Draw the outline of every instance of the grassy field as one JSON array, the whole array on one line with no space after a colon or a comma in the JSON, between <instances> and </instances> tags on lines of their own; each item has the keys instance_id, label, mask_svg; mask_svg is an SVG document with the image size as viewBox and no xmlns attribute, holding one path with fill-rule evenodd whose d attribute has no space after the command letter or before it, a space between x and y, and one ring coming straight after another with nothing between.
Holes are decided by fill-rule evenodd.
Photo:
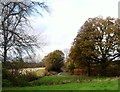
<instances>
[{"instance_id":1,"label":"grassy field","mask_svg":"<svg viewBox=\"0 0 120 92\"><path fill-rule=\"evenodd\" d=\"M115 78L101 78L85 77L81 76L83 77L69 76L48 76L41 78L37 80L30 82L32 85L32 87L10 87L4 88L2 89L7 91L8 90L118 90L118 80Z\"/></svg>"},{"instance_id":2,"label":"grassy field","mask_svg":"<svg viewBox=\"0 0 120 92\"><path fill-rule=\"evenodd\" d=\"M35 72L37 76L44 74L45 70L44 68L40 69L35 71Z\"/></svg>"},{"instance_id":3,"label":"grassy field","mask_svg":"<svg viewBox=\"0 0 120 92\"><path fill-rule=\"evenodd\" d=\"M56 85L42 86L27 87L21 87L7 88L3 88L3 90L118 90L118 81L105 81L103 82L88 82L74 83L62 84Z\"/></svg>"},{"instance_id":4,"label":"grassy field","mask_svg":"<svg viewBox=\"0 0 120 92\"><path fill-rule=\"evenodd\" d=\"M65 84L68 83L74 83L89 82L97 82L112 81L120 79L117 77L95 77L81 76L76 76L72 75L70 76L47 76L37 79L39 80L35 80L29 83L33 85L32 86L48 85Z\"/></svg>"}]
</instances>

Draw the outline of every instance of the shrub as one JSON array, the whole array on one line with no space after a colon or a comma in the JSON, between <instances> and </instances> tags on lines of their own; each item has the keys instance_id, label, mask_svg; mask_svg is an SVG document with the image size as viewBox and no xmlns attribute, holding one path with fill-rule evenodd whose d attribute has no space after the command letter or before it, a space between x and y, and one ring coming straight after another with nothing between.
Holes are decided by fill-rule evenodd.
<instances>
[{"instance_id":1,"label":"shrub","mask_svg":"<svg viewBox=\"0 0 120 92\"><path fill-rule=\"evenodd\" d=\"M6 79L3 79L2 82L2 86L5 87L9 87L13 86L13 83L10 81Z\"/></svg>"},{"instance_id":2,"label":"shrub","mask_svg":"<svg viewBox=\"0 0 120 92\"><path fill-rule=\"evenodd\" d=\"M4 75L3 80L3 85L4 87L8 86L9 88L10 85L15 86L29 86L30 85L29 82L34 80L38 79L38 77L35 73L31 72L32 73L27 72L29 73L22 75L24 74L20 75L19 73L15 73L11 72L6 69L3 69L3 77ZM8 81L8 85L7 83ZM17 70L17 72L18 72L18 71Z\"/></svg>"},{"instance_id":3,"label":"shrub","mask_svg":"<svg viewBox=\"0 0 120 92\"><path fill-rule=\"evenodd\" d=\"M84 69L74 69L74 74L77 75L85 75L86 74L86 70Z\"/></svg>"},{"instance_id":4,"label":"shrub","mask_svg":"<svg viewBox=\"0 0 120 92\"><path fill-rule=\"evenodd\" d=\"M2 77L3 79L7 79L8 77L8 70L4 68L2 70Z\"/></svg>"},{"instance_id":5,"label":"shrub","mask_svg":"<svg viewBox=\"0 0 120 92\"><path fill-rule=\"evenodd\" d=\"M13 82L15 86L29 86L30 85L29 82L35 80L39 78L34 74L36 73L31 72L33 73L29 73L22 75L20 75L16 76Z\"/></svg>"},{"instance_id":6,"label":"shrub","mask_svg":"<svg viewBox=\"0 0 120 92\"><path fill-rule=\"evenodd\" d=\"M45 69L48 71L53 71L60 72L61 70L61 68L64 64L64 53L63 52L59 50L56 50L50 53L46 56L43 58L43 62L45 62Z\"/></svg>"},{"instance_id":7,"label":"shrub","mask_svg":"<svg viewBox=\"0 0 120 92\"><path fill-rule=\"evenodd\" d=\"M20 75L18 78L17 76L13 82L14 86L21 86L19 87L29 86L28 80L27 82L24 77L20 77Z\"/></svg>"}]
</instances>

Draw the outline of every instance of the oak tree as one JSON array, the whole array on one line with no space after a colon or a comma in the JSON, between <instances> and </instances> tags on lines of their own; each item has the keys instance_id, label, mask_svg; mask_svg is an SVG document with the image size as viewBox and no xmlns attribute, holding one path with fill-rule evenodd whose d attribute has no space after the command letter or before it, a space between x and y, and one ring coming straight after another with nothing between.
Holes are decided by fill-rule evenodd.
<instances>
[{"instance_id":1,"label":"oak tree","mask_svg":"<svg viewBox=\"0 0 120 92\"><path fill-rule=\"evenodd\" d=\"M83 25L80 29L73 43L73 48L71 54L70 52L70 56L74 61L75 62L79 63L80 65L84 65L88 67L88 70L90 74L89 68L90 70L90 64L95 63L96 63L100 64L101 68L101 74L104 75L105 75L106 71L106 68L109 66L110 62L116 61L120 60L120 19L116 18L107 17L106 19L97 17L93 18L89 18Z\"/></svg>"}]
</instances>

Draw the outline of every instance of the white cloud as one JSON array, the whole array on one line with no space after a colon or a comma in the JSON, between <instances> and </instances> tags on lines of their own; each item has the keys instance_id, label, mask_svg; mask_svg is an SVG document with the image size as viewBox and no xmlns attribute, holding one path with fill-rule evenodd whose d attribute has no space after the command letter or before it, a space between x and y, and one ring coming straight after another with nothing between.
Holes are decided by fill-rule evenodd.
<instances>
[{"instance_id":1,"label":"white cloud","mask_svg":"<svg viewBox=\"0 0 120 92\"><path fill-rule=\"evenodd\" d=\"M71 46L71 44L77 33L79 29L86 20L91 17L95 17L101 15L104 17L110 16L113 17L117 17L118 15L118 1L120 0L49 0L48 3L52 11L50 15L51 16L46 16L42 19L38 17L36 18L34 18L34 22L32 22L32 25L34 25L35 30L38 31L42 30L45 31L45 32L47 36L46 36L50 43L49 45L45 47L44 51L47 53L56 49L63 49Z\"/></svg>"}]
</instances>

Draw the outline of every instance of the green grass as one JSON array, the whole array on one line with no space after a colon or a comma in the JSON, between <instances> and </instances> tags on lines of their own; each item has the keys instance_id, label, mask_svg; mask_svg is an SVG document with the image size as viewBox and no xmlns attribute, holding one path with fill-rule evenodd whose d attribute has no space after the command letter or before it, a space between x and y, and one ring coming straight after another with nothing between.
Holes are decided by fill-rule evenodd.
<instances>
[{"instance_id":1,"label":"green grass","mask_svg":"<svg viewBox=\"0 0 120 92\"><path fill-rule=\"evenodd\" d=\"M81 82L96 81L109 81L115 79L115 77L110 77L112 78L106 77L95 77L81 76L72 76L68 75L70 76L47 76L40 78L37 80L35 80L29 83L33 86L48 85L64 84L69 83L77 83Z\"/></svg>"},{"instance_id":2,"label":"green grass","mask_svg":"<svg viewBox=\"0 0 120 92\"><path fill-rule=\"evenodd\" d=\"M62 84L73 82L76 80L74 76L46 76L42 78L40 78L37 80L30 82L31 85L49 85Z\"/></svg>"},{"instance_id":3,"label":"green grass","mask_svg":"<svg viewBox=\"0 0 120 92\"><path fill-rule=\"evenodd\" d=\"M55 76L55 75L53 76L46 76L33 81L29 82L30 85L25 87L3 87L3 90L7 91L10 90L18 90L16 91L21 90L118 90L118 78L120 77L96 77L80 76L71 75L67 76L69 75L59 76ZM42 73L42 71L38 71L37 70L38 74Z\"/></svg>"},{"instance_id":4,"label":"green grass","mask_svg":"<svg viewBox=\"0 0 120 92\"><path fill-rule=\"evenodd\" d=\"M64 84L54 85L45 86L45 85L40 86L28 87L21 87L7 88L3 88L3 90L118 90L118 81L116 80L112 80L114 81L107 81L93 82L87 82L73 83Z\"/></svg>"}]
</instances>

